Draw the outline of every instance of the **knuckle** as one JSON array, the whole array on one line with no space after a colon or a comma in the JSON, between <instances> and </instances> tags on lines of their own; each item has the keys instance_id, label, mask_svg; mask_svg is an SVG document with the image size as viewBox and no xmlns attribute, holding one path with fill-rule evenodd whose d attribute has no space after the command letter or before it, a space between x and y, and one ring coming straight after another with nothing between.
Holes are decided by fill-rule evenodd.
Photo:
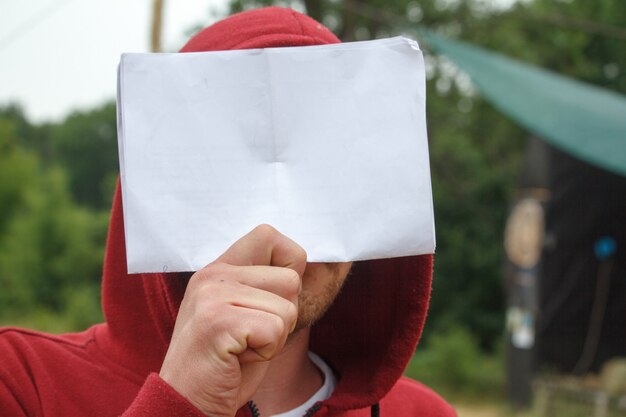
<instances>
[{"instance_id":1,"label":"knuckle","mask_svg":"<svg viewBox=\"0 0 626 417\"><path fill-rule=\"evenodd\" d=\"M213 273L213 269L208 266L194 273L190 279L187 286L187 293L191 290L197 290L198 288L202 288L208 277L210 277Z\"/></svg>"},{"instance_id":2,"label":"knuckle","mask_svg":"<svg viewBox=\"0 0 626 417\"><path fill-rule=\"evenodd\" d=\"M301 289L302 283L300 276L297 272L291 269L286 269L285 277L283 281L284 281L284 285L287 292L289 296L293 296L299 294Z\"/></svg>"},{"instance_id":3,"label":"knuckle","mask_svg":"<svg viewBox=\"0 0 626 417\"><path fill-rule=\"evenodd\" d=\"M285 317L287 322L290 323L296 320L298 316L298 310L297 306L293 303L288 303L288 305L286 308Z\"/></svg>"},{"instance_id":4,"label":"knuckle","mask_svg":"<svg viewBox=\"0 0 626 417\"><path fill-rule=\"evenodd\" d=\"M307 258L307 254L305 250L300 245L296 244L295 245L294 249L293 247L294 255L294 256L296 260L302 262L306 262Z\"/></svg>"},{"instance_id":5,"label":"knuckle","mask_svg":"<svg viewBox=\"0 0 626 417\"><path fill-rule=\"evenodd\" d=\"M185 297L189 298L189 302L193 305L194 315L208 319L219 316L220 312L228 308L228 300L232 298L232 294L236 291L235 284L227 281L222 282L212 281L204 281L190 292L188 291Z\"/></svg>"},{"instance_id":6,"label":"knuckle","mask_svg":"<svg viewBox=\"0 0 626 417\"><path fill-rule=\"evenodd\" d=\"M279 339L283 334L286 330L286 326L285 322L280 316L272 315L272 320L271 327L274 338L275 339Z\"/></svg>"},{"instance_id":7,"label":"knuckle","mask_svg":"<svg viewBox=\"0 0 626 417\"><path fill-rule=\"evenodd\" d=\"M222 263L217 262L217 263L210 264L201 270L197 271L192 277L188 285L197 290L200 289L212 288L216 291L221 286L228 284L232 281L233 273L232 266ZM224 284L219 286L214 284Z\"/></svg>"},{"instance_id":8,"label":"knuckle","mask_svg":"<svg viewBox=\"0 0 626 417\"><path fill-rule=\"evenodd\" d=\"M225 274L228 265L221 262L214 262L207 265L202 270L198 271L202 277L207 278L218 276Z\"/></svg>"},{"instance_id":9,"label":"knuckle","mask_svg":"<svg viewBox=\"0 0 626 417\"><path fill-rule=\"evenodd\" d=\"M203 270L202 270L195 272L191 277L187 285L186 291L187 293L191 290L196 288L202 280L203 278Z\"/></svg>"},{"instance_id":10,"label":"knuckle","mask_svg":"<svg viewBox=\"0 0 626 417\"><path fill-rule=\"evenodd\" d=\"M258 235L262 238L269 239L273 238L279 234L279 233L275 228L268 224L262 224L257 226L254 230L254 234Z\"/></svg>"}]
</instances>

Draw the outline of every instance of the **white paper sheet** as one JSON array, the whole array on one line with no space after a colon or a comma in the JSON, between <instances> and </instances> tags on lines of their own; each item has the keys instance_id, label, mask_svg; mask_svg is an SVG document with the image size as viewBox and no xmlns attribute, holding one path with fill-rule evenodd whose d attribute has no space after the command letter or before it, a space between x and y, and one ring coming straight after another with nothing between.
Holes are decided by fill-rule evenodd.
<instances>
[{"instance_id":1,"label":"white paper sheet","mask_svg":"<svg viewBox=\"0 0 626 417\"><path fill-rule=\"evenodd\" d=\"M435 242L425 112L425 81L423 55L414 41L399 37L387 39L333 45L182 54L123 54L119 68L118 103L118 133L128 269L129 273L198 270L215 259L239 238L259 224L268 223L300 244L307 252L310 262L348 261L433 253Z\"/></svg>"}]
</instances>

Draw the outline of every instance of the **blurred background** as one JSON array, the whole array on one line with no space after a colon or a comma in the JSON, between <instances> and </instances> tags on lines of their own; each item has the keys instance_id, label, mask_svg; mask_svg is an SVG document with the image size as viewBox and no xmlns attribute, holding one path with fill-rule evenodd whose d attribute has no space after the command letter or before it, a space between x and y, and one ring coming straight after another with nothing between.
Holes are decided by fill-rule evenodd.
<instances>
[{"instance_id":1,"label":"blurred background","mask_svg":"<svg viewBox=\"0 0 626 417\"><path fill-rule=\"evenodd\" d=\"M272 4L293 7L321 21L345 41L374 39L402 34L418 40L426 55L429 141L438 243L433 297L425 334L407 373L435 388L459 408L459 416L626 416L626 340L626 3L622 0L320 0L298 1L36 0L0 3L0 325L15 325L53 332L77 331L101 320L99 289L109 210L118 171L115 110L116 68L121 52L176 51L195 31L236 11Z\"/></svg>"}]
</instances>

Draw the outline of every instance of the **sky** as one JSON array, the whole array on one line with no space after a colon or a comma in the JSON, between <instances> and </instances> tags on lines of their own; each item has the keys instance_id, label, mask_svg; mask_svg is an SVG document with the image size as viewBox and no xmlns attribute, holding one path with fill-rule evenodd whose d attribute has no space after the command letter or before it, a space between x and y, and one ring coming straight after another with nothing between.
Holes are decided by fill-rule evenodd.
<instances>
[{"instance_id":1,"label":"sky","mask_svg":"<svg viewBox=\"0 0 626 417\"><path fill-rule=\"evenodd\" d=\"M148 52L152 0L0 0L0 106L14 102L20 104L31 121L37 123L60 120L73 110L92 108L116 97L116 72L121 52ZM186 33L194 26L212 24L216 16L225 15L226 0L165 0L163 44L165 51L175 51L183 45L187 37ZM500 7L506 7L517 0L484 0ZM453 3L459 0L440 0Z\"/></svg>"},{"instance_id":2,"label":"sky","mask_svg":"<svg viewBox=\"0 0 626 417\"><path fill-rule=\"evenodd\" d=\"M94 107L115 97L117 65L122 52L148 52L152 0L0 0L0 106L13 102L19 103L32 122L58 121L75 109ZM199 24L205 25L214 22L210 10L224 11L226 0L171 0L165 2L163 37L164 50L175 51L183 45L187 37L185 33L191 28Z\"/></svg>"}]
</instances>

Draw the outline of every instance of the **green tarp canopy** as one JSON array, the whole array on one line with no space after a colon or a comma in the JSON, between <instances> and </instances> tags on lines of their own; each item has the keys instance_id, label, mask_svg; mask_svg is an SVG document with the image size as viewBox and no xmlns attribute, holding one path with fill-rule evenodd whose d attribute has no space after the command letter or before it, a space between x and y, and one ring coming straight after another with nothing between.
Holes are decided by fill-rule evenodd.
<instances>
[{"instance_id":1,"label":"green tarp canopy","mask_svg":"<svg viewBox=\"0 0 626 417\"><path fill-rule=\"evenodd\" d=\"M568 78L506 57L466 43L443 38L430 31L421 31L421 35L431 49L447 57L469 76L482 95L497 108L525 128L561 150L604 169L626 176L626 96Z\"/></svg>"}]
</instances>

